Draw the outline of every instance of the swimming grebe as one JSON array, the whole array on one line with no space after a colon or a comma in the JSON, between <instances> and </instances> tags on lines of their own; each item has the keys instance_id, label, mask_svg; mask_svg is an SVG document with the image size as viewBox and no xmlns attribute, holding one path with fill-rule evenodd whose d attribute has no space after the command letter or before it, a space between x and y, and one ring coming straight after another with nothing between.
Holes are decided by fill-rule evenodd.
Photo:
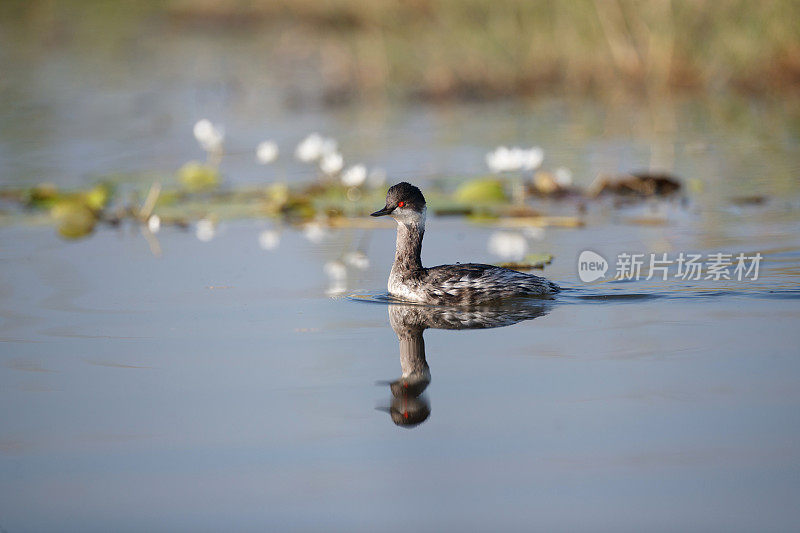
<instances>
[{"instance_id":1,"label":"swimming grebe","mask_svg":"<svg viewBox=\"0 0 800 533\"><path fill-rule=\"evenodd\" d=\"M421 250L426 218L426 201L420 189L406 182L401 182L388 189L385 207L371 214L376 216L391 215L398 224L395 258L388 281L388 290L391 295L404 300L423 303L458 305L473 305L516 296L548 296L560 291L559 287L545 278L491 265L468 263L424 268L421 263Z\"/></svg>"}]
</instances>

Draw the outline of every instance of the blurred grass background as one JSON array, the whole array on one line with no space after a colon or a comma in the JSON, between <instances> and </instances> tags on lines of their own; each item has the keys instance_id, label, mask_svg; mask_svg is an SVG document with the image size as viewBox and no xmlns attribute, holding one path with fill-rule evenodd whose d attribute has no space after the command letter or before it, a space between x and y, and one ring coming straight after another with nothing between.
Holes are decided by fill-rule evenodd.
<instances>
[{"instance_id":1,"label":"blurred grass background","mask_svg":"<svg viewBox=\"0 0 800 533\"><path fill-rule=\"evenodd\" d=\"M766 94L796 91L800 85L800 2L789 0L760 1L732 0L666 0L644 1L618 0L532 1L498 0L146 0L137 2L105 1L6 0L0 4L3 31L15 31L18 24L54 47L72 35L91 35L98 47L118 46L155 26L173 31L270 33L276 37L264 41L263 67L276 59L287 65L302 65L316 71L324 100L332 104L364 98L396 97L431 100L478 99L545 94L610 95L655 95L683 92Z\"/></svg>"},{"instance_id":2,"label":"blurred grass background","mask_svg":"<svg viewBox=\"0 0 800 533\"><path fill-rule=\"evenodd\" d=\"M797 90L800 83L800 2L788 0L755 2L740 0L704 1L552 0L527 1L503 0L173 0L140 2L31 0L2 2L4 27L15 21L28 23L44 39L52 42L85 32L71 30L69 25L89 25L100 39L105 31L134 33L149 25L171 25L176 32L192 27L208 31L268 31L280 34L267 54L278 54L284 61L308 64L319 71L325 100L332 103L363 97L399 96L426 99L477 99L546 93L601 94L656 94L668 91L732 91L755 94ZM111 41L125 35L105 35Z\"/></svg>"},{"instance_id":3,"label":"blurred grass background","mask_svg":"<svg viewBox=\"0 0 800 533\"><path fill-rule=\"evenodd\" d=\"M485 152L493 146L538 142L548 150L548 164L569 167L585 187L600 173L626 172L640 167L711 180L737 194L794 193L797 187L796 140L800 125L800 1L616 0L533 1L491 0L0 0L0 177L10 201L49 208L59 199L79 204L82 215L101 210L85 201L98 184L109 187L101 207L133 190L141 197L155 181L166 184L160 202L186 190L185 169L194 169L210 190L234 185L247 196L268 181L300 182L320 178L319 168L292 158L293 147L312 130L338 137L348 164L376 165L393 177L436 180L446 189L486 173ZM195 163L199 148L190 131L199 118L211 119L228 133L223 157L207 168ZM281 159L268 169L253 162L254 148L267 137L280 146ZM214 197L216 215L235 203L239 213L254 213L235 196ZM282 202L305 216L328 209L287 197ZM340 187L330 204L354 205ZM464 100L464 105L425 105ZM208 207L209 196L192 206ZM261 214L281 210L257 206Z\"/></svg>"}]
</instances>

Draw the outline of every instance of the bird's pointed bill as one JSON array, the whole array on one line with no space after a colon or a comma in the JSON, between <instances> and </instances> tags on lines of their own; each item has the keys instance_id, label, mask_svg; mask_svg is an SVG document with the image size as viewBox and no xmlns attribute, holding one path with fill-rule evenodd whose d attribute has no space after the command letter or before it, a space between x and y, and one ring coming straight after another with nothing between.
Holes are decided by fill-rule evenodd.
<instances>
[{"instance_id":1,"label":"bird's pointed bill","mask_svg":"<svg viewBox=\"0 0 800 533\"><path fill-rule=\"evenodd\" d=\"M371 216L375 217L387 215L391 214L394 209L388 205L383 208L375 212L371 213L370 217Z\"/></svg>"}]
</instances>

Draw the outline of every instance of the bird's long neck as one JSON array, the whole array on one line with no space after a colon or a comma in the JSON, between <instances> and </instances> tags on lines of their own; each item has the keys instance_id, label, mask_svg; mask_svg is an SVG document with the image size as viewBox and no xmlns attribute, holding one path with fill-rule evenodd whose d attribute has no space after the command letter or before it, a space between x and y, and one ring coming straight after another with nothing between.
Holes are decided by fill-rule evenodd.
<instances>
[{"instance_id":1,"label":"bird's long neck","mask_svg":"<svg viewBox=\"0 0 800 533\"><path fill-rule=\"evenodd\" d=\"M398 335L400 350L400 361L403 374L403 378L407 378L412 377L420 379L430 380L430 371L426 360L424 340L422 333L422 328L414 330L412 334L402 335Z\"/></svg>"},{"instance_id":2,"label":"bird's long neck","mask_svg":"<svg viewBox=\"0 0 800 533\"><path fill-rule=\"evenodd\" d=\"M425 217L424 213L417 220L407 221L398 221L398 225L395 258L393 266L393 270L400 271L408 271L422 269L421 258L421 253L422 243L425 227Z\"/></svg>"},{"instance_id":3,"label":"bird's long neck","mask_svg":"<svg viewBox=\"0 0 800 533\"><path fill-rule=\"evenodd\" d=\"M425 328L423 311L418 306L398 305L390 305L388 309L390 325L398 337L400 348L400 361L403 373L403 378L415 378L430 381L430 373L426 358L423 334Z\"/></svg>"}]
</instances>

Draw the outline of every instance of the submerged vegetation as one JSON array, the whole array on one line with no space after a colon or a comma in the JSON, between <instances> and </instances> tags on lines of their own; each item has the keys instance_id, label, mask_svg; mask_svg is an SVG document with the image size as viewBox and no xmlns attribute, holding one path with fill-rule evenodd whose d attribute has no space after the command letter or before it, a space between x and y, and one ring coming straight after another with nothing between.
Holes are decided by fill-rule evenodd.
<instances>
[{"instance_id":1,"label":"submerged vegetation","mask_svg":"<svg viewBox=\"0 0 800 533\"><path fill-rule=\"evenodd\" d=\"M260 185L232 187L225 186L218 166L225 155L225 139L221 129L202 119L194 127L195 139L207 155L205 162L191 161L183 165L175 175L153 183L147 192L135 188L126 190L110 181L102 182L85 189L64 191L52 184L0 189L0 222L50 220L63 238L76 239L90 235L100 223L115 227L128 220L152 234L169 225L187 228L194 223L199 240L210 240L219 219L268 217L304 227L306 232L324 231L323 227L375 227L383 224L364 217L384 199L387 174L379 167L369 169L360 163L347 166L336 140L313 133L302 139L294 151L294 157L310 166L312 179L292 187L280 181ZM502 227L525 228L531 238L540 238L541 228L546 226L579 227L583 225L584 200L607 194L623 197L673 196L682 189L681 181L669 176L644 173L612 177L601 175L586 192L572 185L571 171L562 167L552 172L541 169L545 153L540 147L510 148L500 146L486 155L486 163L492 174L459 182L458 186L448 188L442 180L425 189L431 211L438 216L467 216L476 222L492 223ZM526 255L525 239L515 234L501 232L490 246L500 256L520 258ZM572 214L553 216L533 208L528 201L532 198L568 199ZM278 147L271 141L264 141L255 148L257 164L268 165L278 158ZM527 268L542 268L547 261L526 259Z\"/></svg>"}]
</instances>

